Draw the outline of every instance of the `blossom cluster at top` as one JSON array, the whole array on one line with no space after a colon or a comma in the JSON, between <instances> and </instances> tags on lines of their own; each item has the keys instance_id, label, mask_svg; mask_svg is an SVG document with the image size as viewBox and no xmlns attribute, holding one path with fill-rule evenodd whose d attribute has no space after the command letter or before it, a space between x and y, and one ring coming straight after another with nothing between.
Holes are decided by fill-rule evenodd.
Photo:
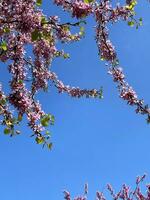
<instances>
[{"instance_id":1,"label":"blossom cluster at top","mask_svg":"<svg viewBox=\"0 0 150 200\"><path fill-rule=\"evenodd\" d=\"M108 23L115 23L119 20L123 20L128 21L129 26L133 26L135 22L134 17L135 13L134 8L136 4L136 0L126 1L124 7L118 4L114 8L109 0L102 0L98 2L91 0L54 0L54 4L63 7L61 8L80 21L74 23L68 22L61 24L58 16L46 16L40 8L43 0L0 0L0 61L8 64L8 70L11 75L11 80L9 81L10 91L7 95L4 93L1 85L0 92L0 113L2 117L1 123L5 126L4 133L12 135L20 133L20 132L14 128L20 123L24 115L27 115L28 124L33 131L33 135L37 143L47 145L50 149L52 144L46 141L50 138L49 131L44 130L48 125L54 123L54 116L50 114L47 114L42 110L40 102L36 99L36 95L41 89L45 91L48 89L48 83L50 80L60 93L66 92L73 97L98 97L102 98L102 89L97 90L95 89L82 89L65 85L51 69L51 66L53 59L58 57L69 58L69 55L62 50L57 49L57 43L59 42L66 43L79 41L84 36L84 30L83 26L87 17L90 15L96 20L96 39L99 55L101 60L105 60L109 66L109 72L112 76L114 81L118 84L118 88L121 98L127 101L128 104L136 106L136 113L147 114L147 121L150 122L150 111L148 106L144 104L144 100L139 100L136 93L126 81L122 70L119 65L119 63L115 49L109 38L109 34ZM72 35L72 27L76 27L80 29L78 33ZM15 109L15 113L12 112L12 105ZM141 22L141 20L136 24L137 27ZM32 54L28 47L32 49Z\"/></svg>"},{"instance_id":2,"label":"blossom cluster at top","mask_svg":"<svg viewBox=\"0 0 150 200\"><path fill-rule=\"evenodd\" d=\"M84 22L70 23L60 24L58 16L45 16L39 6L41 1L31 0L1 0L0 5L0 61L8 65L8 70L11 75L11 80L9 81L10 91L7 95L3 93L2 84L0 90L1 94L0 99L0 104L1 124L5 125L4 133L12 135L20 133L20 131L16 130L15 126L19 125L24 115L26 115L28 122L28 124L33 131L33 135L37 143L47 145L50 149L52 144L47 141L50 137L49 131L45 130L48 125L54 123L54 116L50 114L47 114L42 110L41 105L36 98L36 94L42 89L44 91L48 89L48 83L50 80L58 90L59 93L65 92L74 97L102 97L102 90L90 89L82 89L66 85L59 79L55 73L51 71L51 64L54 58L61 57L66 59L70 56L62 50L58 50L56 46L58 42L66 43L78 41L83 37L84 31L83 26ZM80 29L78 33L72 34L71 29L72 26L76 26ZM32 57L30 50L27 49L31 47L32 49ZM12 105L15 109L15 112L12 112Z\"/></svg>"}]
</instances>

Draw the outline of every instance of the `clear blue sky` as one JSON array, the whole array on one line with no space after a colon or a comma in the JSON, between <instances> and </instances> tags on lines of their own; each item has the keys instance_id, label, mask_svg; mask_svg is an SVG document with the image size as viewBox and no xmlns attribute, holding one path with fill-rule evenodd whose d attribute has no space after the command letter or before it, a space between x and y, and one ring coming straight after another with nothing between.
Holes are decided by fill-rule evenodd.
<instances>
[{"instance_id":1,"label":"clear blue sky","mask_svg":"<svg viewBox=\"0 0 150 200\"><path fill-rule=\"evenodd\" d=\"M63 46L66 51L72 56L68 61L60 59L54 61L52 67L53 69L65 83L83 88L98 88L103 85L104 91L104 100L88 99L75 99L71 98L65 94L59 95L54 87L47 93L42 93L39 97L45 110L55 115L56 119L55 125L52 129L52 138L54 145L53 150L49 152L47 149L42 150L40 146L35 144L30 136L30 131L24 124L22 127L22 134L14 138L10 138L4 135L1 128L0 141L0 198L3 200L62 200L64 196L62 192L65 188L72 192L73 196L81 193L84 183L88 182L89 186L89 200L94 199L96 190L103 190L107 182L111 183L117 191L123 182L133 186L137 175L142 175L145 171L148 175L146 182L150 181L150 155L149 151L150 141L150 125L146 125L145 116L136 115L133 108L127 105L119 97L115 86L108 74L104 64L100 62L97 53L97 49L94 38L94 21L89 17L86 29L86 37L81 42ZM150 58L149 54L150 42L150 6L146 0L139 3L137 8L138 18L143 17L143 27L136 30L127 26L126 22L116 24L111 28L111 38L115 45L128 81L138 93L140 98L144 98L146 103L150 103L150 86L149 82L150 66ZM63 23L69 19L69 15L64 13L49 1L45 0L43 7L46 14L53 15L61 15ZM5 85L9 77L5 71L4 66L0 66L1 73L0 78Z\"/></svg>"}]
</instances>

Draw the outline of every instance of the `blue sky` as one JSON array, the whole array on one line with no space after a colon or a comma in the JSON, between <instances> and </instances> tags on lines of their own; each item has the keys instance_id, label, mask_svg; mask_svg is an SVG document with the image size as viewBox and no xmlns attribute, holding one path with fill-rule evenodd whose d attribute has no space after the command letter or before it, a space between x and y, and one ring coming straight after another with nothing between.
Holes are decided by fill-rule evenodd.
<instances>
[{"instance_id":1,"label":"blue sky","mask_svg":"<svg viewBox=\"0 0 150 200\"><path fill-rule=\"evenodd\" d=\"M89 200L94 199L96 190L104 190L105 186L108 182L112 183L115 189L119 190L121 184L126 183L134 187L135 179L137 175L142 175L146 172L148 174L146 182L150 181L150 158L149 154L150 132L150 125L146 124L145 117L135 114L134 109L121 100L118 96L117 89L108 73L104 63L99 60L97 53L97 49L94 38L94 22L92 18L88 18L88 22L86 28L86 35L85 39L75 44L63 45L63 47L72 57L68 60L57 59L53 63L52 68L65 83L74 86L79 86L82 88L100 88L102 85L104 89L104 99L100 100L94 99L75 99L71 98L65 94L58 94L55 88L50 88L50 92L40 94L39 97L45 110L55 115L56 120L55 125L51 130L54 147L50 152L46 149L43 150L39 145L36 145L30 136L30 131L24 123L22 126L22 134L14 138L10 138L4 135L1 128L0 141L0 192L1 199L6 200L61 200L63 199L63 190L68 189L74 195L82 193L84 185L87 181L89 185ZM150 40L149 36L150 30L150 6L146 1L142 1L137 7L137 18L143 17L143 26L137 30L133 28L128 27L126 22L121 22L110 27L112 40L117 49L121 64L127 77L128 81L138 93L140 98L144 98L146 103L150 102L149 84L150 64L150 58L149 54ZM69 15L61 11L61 9L54 6L49 1L45 0L43 8L46 14L53 15L60 15L64 23L69 19ZM6 73L4 66L0 66L1 70L0 77L6 88L9 76Z\"/></svg>"}]
</instances>

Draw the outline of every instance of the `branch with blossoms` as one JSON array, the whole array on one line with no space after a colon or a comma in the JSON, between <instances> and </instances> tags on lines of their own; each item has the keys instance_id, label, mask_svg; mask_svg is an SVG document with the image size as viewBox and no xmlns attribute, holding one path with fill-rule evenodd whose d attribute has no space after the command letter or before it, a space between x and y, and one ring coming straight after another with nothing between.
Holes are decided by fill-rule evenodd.
<instances>
[{"instance_id":1,"label":"branch with blossoms","mask_svg":"<svg viewBox=\"0 0 150 200\"><path fill-rule=\"evenodd\" d=\"M136 107L136 113L144 114L147 115L147 121L149 124L150 120L150 110L148 105L144 105L144 103L143 99L138 99L138 97L136 93L130 85L126 82L125 77L125 76L121 67L120 66L118 57L117 59L117 54L114 47L109 39L109 32L107 27L108 21L109 23L111 19L113 23L114 22L119 18L119 19L128 20L129 18L133 19L134 13L134 8L136 4L136 1L130 1L130 2L127 6L114 8L114 10L108 9L108 14L104 13L103 15L102 11L99 15L99 10L97 15L96 16L96 20L98 24L97 26L96 33L96 39L99 51L100 56L102 60L106 60L107 62L106 66L109 66L108 73L113 76L112 77L114 82L117 83L117 87L121 98L127 101L127 104L131 105ZM104 5L106 9L110 7L109 1L105 1L99 6L104 8Z\"/></svg>"},{"instance_id":2,"label":"branch with blossoms","mask_svg":"<svg viewBox=\"0 0 150 200\"><path fill-rule=\"evenodd\" d=\"M131 105L136 107L135 112L147 116L147 122L150 123L150 109L148 105L144 105L144 99L139 99L136 93L133 89L128 83L125 79L125 74L124 76L123 70L120 66L118 57L114 47L109 38L109 32L108 25L111 23L115 23L121 20L127 21L129 26L134 26L137 28L142 25L142 17L138 20L135 19L135 13L134 9L137 3L137 0L127 0L126 5L122 6L118 5L114 8L113 8L110 0L104 0L100 1L100 3L92 1L76 1L71 3L66 1L59 0L55 0L55 4L62 6L64 10L66 10L72 13L72 17L76 16L75 17L80 19L91 14L93 15L97 24L96 29L96 40L100 58L106 61L106 66L108 66L108 73L112 76L113 80L116 84L119 92L119 96L123 99L127 101L127 104Z\"/></svg>"},{"instance_id":3,"label":"branch with blossoms","mask_svg":"<svg viewBox=\"0 0 150 200\"><path fill-rule=\"evenodd\" d=\"M28 125L31 129L36 142L51 149L52 143L50 140L50 133L47 127L54 124L55 119L53 115L45 113L42 109L40 102L37 99L37 95L40 90L47 91L50 80L57 89L59 93L67 92L70 96L79 98L84 96L87 97L102 98L102 87L98 90L94 89L81 89L77 87L66 86L62 81L60 81L55 73L51 71L51 65L54 58L61 57L65 59L69 58L69 55L62 50L57 49L57 43L59 42L63 43L76 42L83 38L84 34L84 29L83 25L86 24L85 20L81 20L74 23L69 22L61 24L57 16L45 16L40 8L42 1L34 0L20 1L14 0L10 1L6 0L2 0L0 4L0 61L4 63L8 63L8 70L11 75L11 80L9 81L10 93L4 95L1 86L0 91L0 114L2 117L1 124L5 126L4 133L12 136L20 133L20 131L15 129L21 122L24 116L26 116L28 121ZM31 58L26 46L28 45L32 46L32 51L33 57ZM79 28L79 32L72 35L72 27L76 27ZM12 107L15 108L15 112L12 111Z\"/></svg>"},{"instance_id":4,"label":"branch with blossoms","mask_svg":"<svg viewBox=\"0 0 150 200\"><path fill-rule=\"evenodd\" d=\"M117 83L117 87L121 98L127 101L128 104L136 107L136 113L146 114L147 118L147 122L150 122L150 110L148 105L144 105L144 101L138 98L136 93L125 79L125 76L121 67L120 66L116 51L109 38L109 32L108 25L115 23L121 20L127 21L129 26L135 26L137 29L142 23L142 19L137 20L135 17L135 13L134 9L136 5L136 0L127 0L124 6L118 5L115 7L112 6L111 1L107 0L101 0L99 3L92 0L54 0L54 4L62 7L62 9L70 13L72 17L78 20L76 23L68 22L61 24L58 16L46 16L40 8L42 4L42 0L30 0L22 1L14 0L10 1L6 0L2 0L0 4L0 61L4 63L8 63L8 69L12 79L9 81L10 93L4 95L4 93L1 88L0 106L2 119L1 124L5 126L4 133L12 136L20 132L19 130L15 131L15 127L20 124L24 116L26 116L28 121L29 126L33 132L32 136L35 136L36 143L46 145L51 149L52 143L49 142L50 134L46 127L54 124L54 116L43 111L40 103L37 99L37 94L42 90L47 91L50 80L57 89L59 93L66 93L73 97L88 97L103 98L102 89L81 89L77 87L72 87L64 84L51 69L52 61L59 56L65 59L69 58L69 54L57 48L58 42L65 43L76 42L80 40L84 37L84 26L86 23L86 17L93 16L96 22L96 40L100 59L106 61L108 68L108 72L112 77L114 82ZM72 27L79 28L79 32L72 34ZM28 44L32 49L32 53L27 49ZM10 111L12 107L15 108L15 112Z\"/></svg>"},{"instance_id":5,"label":"branch with blossoms","mask_svg":"<svg viewBox=\"0 0 150 200\"><path fill-rule=\"evenodd\" d=\"M145 192L147 193L143 193L140 185L144 180L146 176L145 173L143 176L139 176L136 178L135 189L131 189L130 187L125 184L123 184L119 192L115 192L113 188L110 184L107 184L107 191L109 192L110 196L109 200L110 199L115 200L150 200L150 184L146 184L147 191ZM69 192L65 190L64 193L64 199L67 200L88 200L88 186L89 185L85 184L84 193L81 195L74 198L72 198L70 192ZM96 200L107 200L107 198L105 197L103 192L97 191L96 194Z\"/></svg>"}]
</instances>

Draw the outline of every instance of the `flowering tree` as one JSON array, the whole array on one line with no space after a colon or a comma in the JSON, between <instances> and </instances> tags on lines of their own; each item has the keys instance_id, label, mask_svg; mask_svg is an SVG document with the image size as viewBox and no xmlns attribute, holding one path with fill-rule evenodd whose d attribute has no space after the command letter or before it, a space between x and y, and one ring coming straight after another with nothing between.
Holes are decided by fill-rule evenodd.
<instances>
[{"instance_id":1,"label":"flowering tree","mask_svg":"<svg viewBox=\"0 0 150 200\"><path fill-rule=\"evenodd\" d=\"M142 25L142 18L136 19L134 10L137 3L137 0L126 0L123 5L117 4L114 8L110 0L101 0L98 2L94 0L54 0L54 4L61 7L65 11L70 13L71 17L77 19L77 23L67 22L62 24L59 20L59 16L46 16L40 8L42 4L42 0L0 0L0 61L4 63L8 66L8 70L11 75L11 79L9 82L10 90L6 94L0 84L0 106L1 124L4 125L4 133L12 136L16 134L20 134L20 131L16 128L21 122L25 115L28 121L28 125L32 130L35 137L35 141L39 144L47 145L50 150L52 145L49 132L46 128L50 125L54 125L54 116L43 111L39 102L37 99L37 95L40 90L48 91L48 82L50 81L57 88L59 93L67 92L72 97L80 98L85 97L103 98L102 89L82 89L65 85L51 69L52 60L58 57L69 58L69 55L62 50L57 49L56 45L60 42L63 43L78 42L84 35L84 26L86 23L86 19L90 14L96 21L95 36L100 59L105 62L109 73L116 84L120 97L130 105L135 107L136 113L146 115L148 124L150 121L150 110L147 104L145 106L143 99L139 99L136 93L133 89L127 82L124 74L119 62L115 48L109 38L109 31L108 26L122 20L127 22L129 26L134 26L137 28ZM118 200L116 199L131 200L135 199L142 200L150 200L150 185L147 185L147 194L142 194L139 184L145 179L145 174L141 177L137 177L135 190L131 190L128 186L124 185L118 193L115 193L111 185L106 185L113 200ZM87 200L88 188L86 183L84 194L73 199L75 200ZM96 192L96 200L105 200L103 192ZM71 196L68 191L64 191L64 200L72 200ZM81 30L75 34L72 33L72 26ZM29 51L28 47L31 47L32 51Z\"/></svg>"},{"instance_id":2,"label":"flowering tree","mask_svg":"<svg viewBox=\"0 0 150 200\"><path fill-rule=\"evenodd\" d=\"M146 175L145 174L142 176L138 176L136 180L136 185L135 189L132 190L130 187L125 184L121 187L120 191L116 193L110 184L107 185L107 188L110 194L111 199L116 200L122 199L123 200L135 200L133 199L140 200L150 200L150 184L146 184L147 190L146 194L143 193L140 187L140 183L145 179ZM84 190L84 194L73 199L71 197L70 193L68 191L64 191L64 199L67 200L87 200L88 189L88 185L86 183ZM96 191L96 200L106 200L105 196L104 196L103 192Z\"/></svg>"},{"instance_id":3,"label":"flowering tree","mask_svg":"<svg viewBox=\"0 0 150 200\"><path fill-rule=\"evenodd\" d=\"M54 124L54 116L43 111L39 102L36 97L37 93L41 90L47 91L48 87L48 83L50 80L60 93L66 92L72 97L87 97L102 98L102 89L97 90L95 89L83 89L67 86L63 83L51 69L52 60L58 57L69 58L69 55L62 50L58 50L56 46L57 42L65 43L76 42L83 38L84 32L84 25L86 22L86 17L90 15L95 19L97 25L95 30L98 52L100 59L106 61L106 65L110 74L117 85L120 97L125 100L130 106L135 106L136 112L147 116L147 122L150 122L150 110L148 105L144 105L144 101L138 98L136 93L126 80L114 47L109 38L109 32L108 25L110 24L116 23L120 20L127 21L129 26L136 26L137 29L142 23L142 18L136 20L134 9L138 1L134 0L127 0L123 6L117 4L114 8L110 0L102 0L98 2L93 0L54 0L54 4L61 7L65 11L70 13L71 17L79 20L75 23L67 22L63 24L59 22L58 16L46 16L40 8L42 4L42 0L0 0L0 61L4 63L8 66L8 70L11 75L11 80L9 81L10 91L7 95L0 84L0 104L1 124L5 126L4 133L12 136L21 132L15 128L20 123L24 115L27 117L29 127L32 129L36 142L39 144L47 145L47 147L51 149L52 143L48 141L50 137L49 132L46 128L49 124ZM72 34L72 27L79 27L80 31L76 34ZM32 49L32 55L28 48L29 45ZM15 108L15 112L11 111Z\"/></svg>"}]
</instances>

